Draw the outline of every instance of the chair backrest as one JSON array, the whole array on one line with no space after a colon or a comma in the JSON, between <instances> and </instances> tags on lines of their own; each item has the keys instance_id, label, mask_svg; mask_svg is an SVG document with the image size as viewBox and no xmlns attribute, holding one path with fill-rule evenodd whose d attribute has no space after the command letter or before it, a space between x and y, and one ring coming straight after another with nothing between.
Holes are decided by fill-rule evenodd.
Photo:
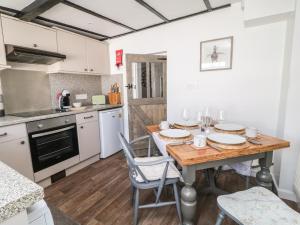
<instances>
[{"instance_id":1,"label":"chair backrest","mask_svg":"<svg viewBox=\"0 0 300 225\"><path fill-rule=\"evenodd\" d=\"M135 179L139 173L147 184L149 182L141 171L138 166L136 166L134 158L135 156L134 152L132 148L122 133L119 133L119 138L122 145L123 151L126 158L129 169L129 174L131 178L135 180Z\"/></svg>"}]
</instances>

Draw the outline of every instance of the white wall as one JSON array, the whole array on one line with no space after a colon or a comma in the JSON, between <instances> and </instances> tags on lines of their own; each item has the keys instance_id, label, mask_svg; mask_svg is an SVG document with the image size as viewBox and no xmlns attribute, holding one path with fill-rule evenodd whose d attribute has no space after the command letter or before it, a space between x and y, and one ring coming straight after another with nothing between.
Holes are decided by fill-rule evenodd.
<instances>
[{"instance_id":1,"label":"white wall","mask_svg":"<svg viewBox=\"0 0 300 225\"><path fill-rule=\"evenodd\" d=\"M166 51L168 58L168 121L180 119L181 109L186 107L196 111L208 106L225 110L227 119L257 127L263 132L272 135L278 134L278 126L281 102L282 76L284 69L287 20L282 18L260 23L247 27L244 22L244 15L240 3L235 3L229 8L202 15L129 35L110 41L110 52L112 63L115 59L115 50L123 49L125 53L153 53ZM200 57L199 50L201 41L229 36L234 35L233 64L233 69L224 71L199 72L199 65ZM118 69L112 65L111 73L125 73L125 67ZM126 78L123 83L126 84Z\"/></svg>"},{"instance_id":2,"label":"white wall","mask_svg":"<svg viewBox=\"0 0 300 225\"><path fill-rule=\"evenodd\" d=\"M290 67L289 72L289 76L286 76L284 82L288 83L287 84L287 93L285 101L286 106L285 111L285 119L283 125L283 132L284 138L291 142L291 148L287 151L282 151L281 164L280 177L279 186L280 190L283 190L288 198L293 195L293 184L295 176L296 166L298 162L298 155L300 151L300 102L299 104L300 96L300 70L299 66L300 52L300 1L298 0L296 10L295 20L293 25L294 29L293 33L291 34L293 38L292 42ZM300 176L300 173L297 175Z\"/></svg>"}]
</instances>

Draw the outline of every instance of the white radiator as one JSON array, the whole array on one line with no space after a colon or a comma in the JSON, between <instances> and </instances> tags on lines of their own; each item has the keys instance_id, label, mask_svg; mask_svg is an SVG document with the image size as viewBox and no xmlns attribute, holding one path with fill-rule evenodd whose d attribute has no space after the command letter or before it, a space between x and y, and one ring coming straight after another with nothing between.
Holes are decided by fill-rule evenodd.
<instances>
[{"instance_id":1,"label":"white radiator","mask_svg":"<svg viewBox=\"0 0 300 225\"><path fill-rule=\"evenodd\" d=\"M300 202L300 154L299 156L298 163L296 171L295 180L294 186L294 190L296 194L298 202Z\"/></svg>"}]
</instances>

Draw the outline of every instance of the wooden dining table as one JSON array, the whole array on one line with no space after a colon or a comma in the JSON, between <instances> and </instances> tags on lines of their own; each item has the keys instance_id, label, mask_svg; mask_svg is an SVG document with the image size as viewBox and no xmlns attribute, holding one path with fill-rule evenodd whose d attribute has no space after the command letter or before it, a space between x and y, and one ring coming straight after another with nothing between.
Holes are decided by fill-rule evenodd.
<instances>
[{"instance_id":1,"label":"wooden dining table","mask_svg":"<svg viewBox=\"0 0 300 225\"><path fill-rule=\"evenodd\" d=\"M197 193L193 185L194 184L197 170L203 170L230 164L235 163L258 159L259 160L260 170L256 175L256 180L258 185L266 188L271 189L273 184L273 180L270 172L270 168L272 164L273 156L273 151L290 147L290 142L274 137L261 134L259 139L260 145L249 143L249 147L245 149L227 149L222 151L208 146L201 150L193 148L192 146L187 144L177 145L167 145L167 152L182 168L182 174L184 182L184 186L181 191L181 207L183 218L183 225L191 225L195 223L196 210L197 206ZM159 132L160 130L158 125L151 125L146 127L148 133L151 134L155 132Z\"/></svg>"}]
</instances>

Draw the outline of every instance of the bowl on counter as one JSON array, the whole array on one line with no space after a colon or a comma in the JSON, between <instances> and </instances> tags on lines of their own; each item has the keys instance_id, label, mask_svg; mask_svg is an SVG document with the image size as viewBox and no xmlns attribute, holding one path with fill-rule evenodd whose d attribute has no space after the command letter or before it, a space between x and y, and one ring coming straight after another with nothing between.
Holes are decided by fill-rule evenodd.
<instances>
[{"instance_id":1,"label":"bowl on counter","mask_svg":"<svg viewBox=\"0 0 300 225\"><path fill-rule=\"evenodd\" d=\"M74 102L73 105L74 108L80 108L82 105L82 103L80 102Z\"/></svg>"}]
</instances>

